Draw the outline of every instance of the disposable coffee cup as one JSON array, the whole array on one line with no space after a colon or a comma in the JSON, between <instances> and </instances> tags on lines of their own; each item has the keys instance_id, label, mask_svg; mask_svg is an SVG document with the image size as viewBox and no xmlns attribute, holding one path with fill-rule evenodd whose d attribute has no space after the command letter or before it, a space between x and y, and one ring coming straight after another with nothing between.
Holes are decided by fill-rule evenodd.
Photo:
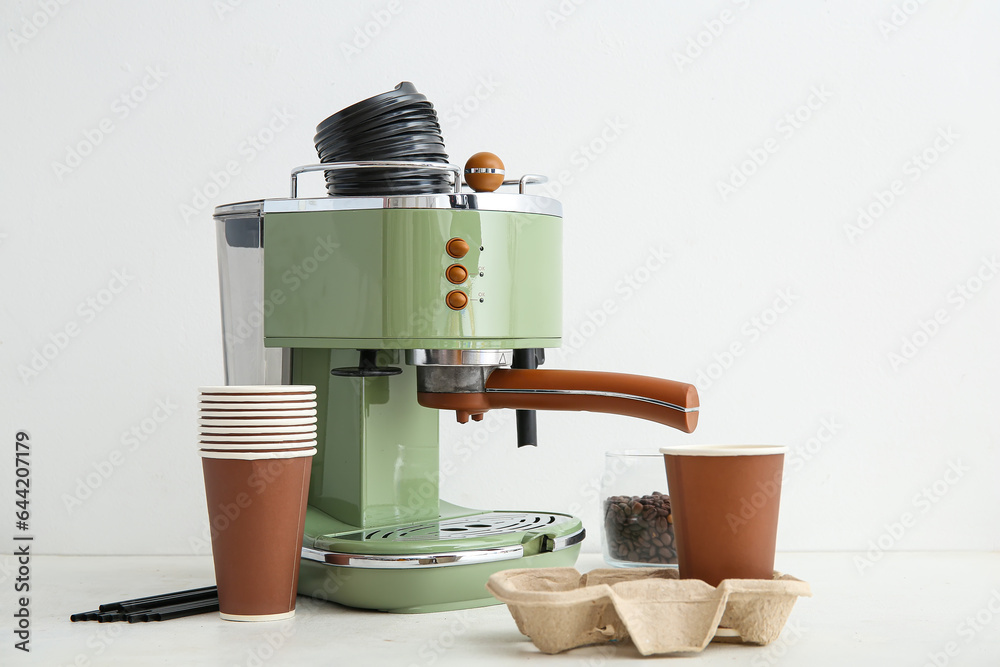
<instances>
[{"instance_id":1,"label":"disposable coffee cup","mask_svg":"<svg viewBox=\"0 0 1000 667\"><path fill-rule=\"evenodd\" d=\"M289 447L249 448L245 447L227 448L220 448L215 446L205 445L201 447L200 452L217 453L225 452L238 453L258 453L281 452L301 452L315 448L315 442L301 447Z\"/></svg>"},{"instance_id":2,"label":"disposable coffee cup","mask_svg":"<svg viewBox=\"0 0 1000 667\"><path fill-rule=\"evenodd\" d=\"M316 437L314 433L304 435L297 435L294 440L284 440L248 441L224 437L218 438L200 438L199 449L254 449L263 451L293 448L300 448L306 446L316 446Z\"/></svg>"},{"instance_id":3,"label":"disposable coffee cup","mask_svg":"<svg viewBox=\"0 0 1000 667\"><path fill-rule=\"evenodd\" d=\"M671 506L680 579L701 579L714 587L725 579L772 579L785 447L761 445L695 445L662 448L671 498Z\"/></svg>"},{"instance_id":4,"label":"disposable coffee cup","mask_svg":"<svg viewBox=\"0 0 1000 667\"><path fill-rule=\"evenodd\" d=\"M201 434L199 437L200 442L204 443L225 442L235 442L252 444L255 443L274 443L315 440L316 432L314 431L303 433L279 433L257 434L228 433L214 434Z\"/></svg>"},{"instance_id":5,"label":"disposable coffee cup","mask_svg":"<svg viewBox=\"0 0 1000 667\"><path fill-rule=\"evenodd\" d=\"M253 427L276 426L296 426L315 425L318 421L316 416L310 417L230 417L198 417L199 426L218 427L248 426Z\"/></svg>"},{"instance_id":6,"label":"disposable coffee cup","mask_svg":"<svg viewBox=\"0 0 1000 667\"><path fill-rule=\"evenodd\" d=\"M261 436L241 437L237 435L217 434L212 434L202 435L198 437L198 442L210 444L220 442L227 442L242 443L250 445L259 443L266 444L289 442L305 442L316 439L316 432L311 433L290 433L265 436Z\"/></svg>"},{"instance_id":7,"label":"disposable coffee cup","mask_svg":"<svg viewBox=\"0 0 1000 667\"><path fill-rule=\"evenodd\" d=\"M222 426L202 425L198 428L201 434L263 434L280 433L284 434L295 433L314 433L317 429L315 423L288 426L282 425L264 425L250 424L247 422L242 422L236 425L226 425Z\"/></svg>"},{"instance_id":8,"label":"disposable coffee cup","mask_svg":"<svg viewBox=\"0 0 1000 667\"><path fill-rule=\"evenodd\" d=\"M207 405L233 403L237 404L256 403L268 404L295 403L305 401L316 401L317 397L315 393L287 393L283 394L204 394L200 396L200 404Z\"/></svg>"},{"instance_id":9,"label":"disposable coffee cup","mask_svg":"<svg viewBox=\"0 0 1000 667\"><path fill-rule=\"evenodd\" d=\"M315 393L316 387L312 385L251 385L239 386L233 385L231 386L208 386L199 388L199 393L204 396L225 395L244 395L249 396L264 395L309 394Z\"/></svg>"},{"instance_id":10,"label":"disposable coffee cup","mask_svg":"<svg viewBox=\"0 0 1000 667\"><path fill-rule=\"evenodd\" d=\"M200 453L209 453L207 454L222 453L251 454L270 453L300 453L315 448L315 445L298 448L256 449L237 448L233 449L221 449L204 447L199 450Z\"/></svg>"},{"instance_id":11,"label":"disposable coffee cup","mask_svg":"<svg viewBox=\"0 0 1000 667\"><path fill-rule=\"evenodd\" d=\"M200 417L211 418L233 418L244 419L265 418L269 419L311 417L317 416L315 408L309 409L286 409L268 410L264 409L242 410L218 410L201 408L198 413Z\"/></svg>"},{"instance_id":12,"label":"disposable coffee cup","mask_svg":"<svg viewBox=\"0 0 1000 667\"><path fill-rule=\"evenodd\" d=\"M200 401L199 406L200 413L231 412L241 413L253 411L260 412L268 412L297 410L312 410L315 415L316 401L276 402L237 402L215 403Z\"/></svg>"},{"instance_id":13,"label":"disposable coffee cup","mask_svg":"<svg viewBox=\"0 0 1000 667\"><path fill-rule=\"evenodd\" d=\"M264 621L285 619L294 615L311 464L316 448L306 450L259 452L201 451L211 532L212 546L221 618L234 621Z\"/></svg>"},{"instance_id":14,"label":"disposable coffee cup","mask_svg":"<svg viewBox=\"0 0 1000 667\"><path fill-rule=\"evenodd\" d=\"M316 447L316 440L314 439L279 442L249 442L228 441L216 442L201 440L199 448L203 451L288 451L310 449Z\"/></svg>"}]
</instances>

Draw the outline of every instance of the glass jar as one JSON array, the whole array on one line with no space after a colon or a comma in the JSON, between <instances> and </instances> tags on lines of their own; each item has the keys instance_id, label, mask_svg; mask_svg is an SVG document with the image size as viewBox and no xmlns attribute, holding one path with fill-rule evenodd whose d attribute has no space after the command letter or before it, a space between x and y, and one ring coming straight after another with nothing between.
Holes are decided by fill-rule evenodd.
<instances>
[{"instance_id":1,"label":"glass jar","mask_svg":"<svg viewBox=\"0 0 1000 667\"><path fill-rule=\"evenodd\" d=\"M663 455L657 450L627 450L606 453L601 495L603 503L602 542L605 562L614 567L677 567L677 557Z\"/></svg>"}]
</instances>

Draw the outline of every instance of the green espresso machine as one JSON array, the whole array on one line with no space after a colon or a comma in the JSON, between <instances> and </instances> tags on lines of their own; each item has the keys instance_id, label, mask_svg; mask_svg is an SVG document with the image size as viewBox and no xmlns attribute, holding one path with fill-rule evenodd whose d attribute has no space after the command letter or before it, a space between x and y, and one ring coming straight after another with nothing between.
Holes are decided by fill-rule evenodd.
<instances>
[{"instance_id":1,"label":"green espresso machine","mask_svg":"<svg viewBox=\"0 0 1000 667\"><path fill-rule=\"evenodd\" d=\"M291 197L223 205L215 209L227 385L302 384L317 386L317 452L313 460L298 592L354 607L400 612L429 612L499 604L483 587L490 574L508 568L572 566L586 534L580 520L564 513L470 509L439 499L439 411L454 410L459 421L480 420L489 408L517 408L519 444L534 444L533 409L609 411L654 420L689 432L697 422L697 394L691 385L630 375L537 369L545 349L560 346L562 311L562 210L559 201L525 192L525 186L542 178L523 176L514 191L462 192L459 168L436 164L451 174L455 192L422 195L298 198L296 185L299 173L406 163L357 163L316 164L292 170Z\"/></svg>"}]
</instances>

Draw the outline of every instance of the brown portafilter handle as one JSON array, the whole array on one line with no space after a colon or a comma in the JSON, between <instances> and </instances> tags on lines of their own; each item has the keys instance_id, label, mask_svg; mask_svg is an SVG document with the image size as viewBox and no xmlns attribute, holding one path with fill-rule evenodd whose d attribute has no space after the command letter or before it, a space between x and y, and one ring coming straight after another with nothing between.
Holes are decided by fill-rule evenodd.
<instances>
[{"instance_id":1,"label":"brown portafilter handle","mask_svg":"<svg viewBox=\"0 0 1000 667\"><path fill-rule=\"evenodd\" d=\"M442 410L454 410L459 423L481 420L485 412L494 409L584 411L618 414L653 421L690 433L695 429L698 419L699 401L696 388L689 384L647 376L604 372L557 370L502 369L498 368L476 382L476 377L456 376L455 390L432 389L431 385L441 386L440 378L421 387L421 379L418 371L418 402L421 406Z\"/></svg>"},{"instance_id":2,"label":"brown portafilter handle","mask_svg":"<svg viewBox=\"0 0 1000 667\"><path fill-rule=\"evenodd\" d=\"M699 401L696 387L690 384L652 377L619 373L563 370L515 370L497 369L491 373L486 382L486 399L490 408L512 408L522 410L544 410L585 411L618 414L653 421L690 433L697 426Z\"/></svg>"}]
</instances>

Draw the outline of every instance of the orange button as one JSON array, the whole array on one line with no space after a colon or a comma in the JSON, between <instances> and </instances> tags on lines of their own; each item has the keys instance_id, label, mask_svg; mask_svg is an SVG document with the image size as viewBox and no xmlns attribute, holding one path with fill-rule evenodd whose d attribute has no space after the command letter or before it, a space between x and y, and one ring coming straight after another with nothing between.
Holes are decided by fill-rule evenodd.
<instances>
[{"instance_id":1,"label":"orange button","mask_svg":"<svg viewBox=\"0 0 1000 667\"><path fill-rule=\"evenodd\" d=\"M446 276L449 281L454 284L459 284L465 281L468 277L468 272L466 268L459 264L453 264L446 269Z\"/></svg>"},{"instance_id":2,"label":"orange button","mask_svg":"<svg viewBox=\"0 0 1000 667\"><path fill-rule=\"evenodd\" d=\"M464 257L469 252L469 246L467 242L460 238L456 237L449 240L446 245L446 251L451 257L458 258Z\"/></svg>"},{"instance_id":3,"label":"orange button","mask_svg":"<svg viewBox=\"0 0 1000 667\"><path fill-rule=\"evenodd\" d=\"M449 307L454 310L460 310L465 308L468 303L468 296L463 292L459 290L453 290L446 295L446 302Z\"/></svg>"}]
</instances>

